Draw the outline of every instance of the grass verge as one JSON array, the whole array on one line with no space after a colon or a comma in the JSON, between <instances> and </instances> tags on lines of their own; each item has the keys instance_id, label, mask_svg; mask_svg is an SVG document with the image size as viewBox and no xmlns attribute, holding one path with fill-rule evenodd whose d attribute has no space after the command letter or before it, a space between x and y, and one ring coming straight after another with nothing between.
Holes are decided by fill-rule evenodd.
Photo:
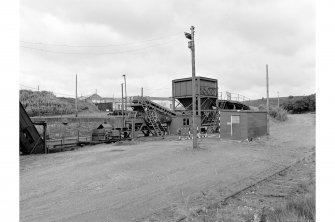
<instances>
[{"instance_id":1,"label":"grass verge","mask_svg":"<svg viewBox=\"0 0 335 222\"><path fill-rule=\"evenodd\" d=\"M315 221L316 210L315 205L315 184L308 186L310 187L305 186L304 193L298 196L293 197L286 202L283 206L277 208L272 212L267 215L264 221L275 222L287 222L291 221L304 222L311 222Z\"/></svg>"}]
</instances>

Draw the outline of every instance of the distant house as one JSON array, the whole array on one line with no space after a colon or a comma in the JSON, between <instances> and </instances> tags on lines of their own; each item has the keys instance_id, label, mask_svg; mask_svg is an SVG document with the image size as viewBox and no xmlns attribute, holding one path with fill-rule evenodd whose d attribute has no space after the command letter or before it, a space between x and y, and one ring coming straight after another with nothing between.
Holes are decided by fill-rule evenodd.
<instances>
[{"instance_id":1,"label":"distant house","mask_svg":"<svg viewBox=\"0 0 335 222\"><path fill-rule=\"evenodd\" d=\"M97 94L95 92L94 94L86 96L82 96L78 98L79 100L90 101L93 103L99 103L103 98Z\"/></svg>"},{"instance_id":2,"label":"distant house","mask_svg":"<svg viewBox=\"0 0 335 222\"><path fill-rule=\"evenodd\" d=\"M93 103L103 110L106 111L107 108L109 111L116 110L121 110L122 108L122 99L120 98L102 97L95 93L94 94L86 96L79 97L79 100L89 101ZM125 98L124 101L125 103ZM112 106L112 110L111 108Z\"/></svg>"}]
</instances>

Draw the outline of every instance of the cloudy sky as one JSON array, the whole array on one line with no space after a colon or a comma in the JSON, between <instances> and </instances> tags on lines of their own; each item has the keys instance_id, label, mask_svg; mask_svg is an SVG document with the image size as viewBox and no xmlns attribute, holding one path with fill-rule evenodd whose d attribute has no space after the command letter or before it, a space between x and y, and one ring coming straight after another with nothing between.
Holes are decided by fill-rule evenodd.
<instances>
[{"instance_id":1,"label":"cloudy sky","mask_svg":"<svg viewBox=\"0 0 335 222\"><path fill-rule=\"evenodd\" d=\"M121 95L122 74L126 74L128 95L139 95L142 86L146 96L171 96L171 83L173 79L191 76L191 57L183 31L189 32L191 25L195 26L196 56L196 75L219 79L219 91L239 93L255 100L266 96L265 81L265 65L269 63L270 96L277 96L277 90L281 96L310 94L315 92L315 6L313 0L210 0L203 1L181 0L90 0L20 0L20 88L33 88L52 91L57 95L75 96L75 75L78 74L78 96L92 94L97 90L99 95L109 97Z\"/></svg>"}]
</instances>

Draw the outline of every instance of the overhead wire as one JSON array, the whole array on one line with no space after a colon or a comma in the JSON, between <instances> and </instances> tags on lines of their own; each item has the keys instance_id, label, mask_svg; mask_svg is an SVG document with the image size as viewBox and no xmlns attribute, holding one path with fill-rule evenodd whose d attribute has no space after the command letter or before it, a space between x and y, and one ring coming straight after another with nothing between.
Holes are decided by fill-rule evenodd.
<instances>
[{"instance_id":1,"label":"overhead wire","mask_svg":"<svg viewBox=\"0 0 335 222\"><path fill-rule=\"evenodd\" d=\"M35 50L39 51L52 53L59 54L67 54L86 55L103 55L120 54L134 52L143 50L154 47L170 44L179 40L178 38L174 38L167 41L154 43L155 44L144 45L140 47L141 46L135 46L135 48L128 48L123 50L115 51L108 51L110 50L103 52L86 52L66 51L61 51L53 50L42 48L34 47L30 46L20 45L21 48L23 48Z\"/></svg>"},{"instance_id":2,"label":"overhead wire","mask_svg":"<svg viewBox=\"0 0 335 222\"><path fill-rule=\"evenodd\" d=\"M66 96L75 97L75 95L66 94L54 91L50 91L53 93L57 95L61 95ZM28 86L24 84L20 84L21 88L27 88L33 90L37 90L39 89L31 86ZM42 91L44 90L39 90Z\"/></svg>"},{"instance_id":3,"label":"overhead wire","mask_svg":"<svg viewBox=\"0 0 335 222\"><path fill-rule=\"evenodd\" d=\"M23 40L19 41L22 43L38 45L46 45L52 46L71 47L86 47L91 48L98 47L96 48L102 47L117 46L134 45L143 43L148 42L156 41L158 40L165 39L173 37L180 36L180 33L177 33L172 35L161 37L153 38L136 42L118 43L112 43L101 45L79 45L63 44L51 43L39 42L21 41Z\"/></svg>"}]
</instances>

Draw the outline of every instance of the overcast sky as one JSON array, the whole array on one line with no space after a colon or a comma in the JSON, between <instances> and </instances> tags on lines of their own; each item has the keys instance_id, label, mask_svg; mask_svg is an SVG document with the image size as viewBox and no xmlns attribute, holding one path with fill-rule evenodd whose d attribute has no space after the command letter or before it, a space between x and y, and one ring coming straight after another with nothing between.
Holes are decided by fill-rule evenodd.
<instances>
[{"instance_id":1,"label":"overcast sky","mask_svg":"<svg viewBox=\"0 0 335 222\"><path fill-rule=\"evenodd\" d=\"M92 94L97 89L99 95L107 97L121 97L122 74L126 74L128 96L139 95L141 87L144 87L144 95L171 97L171 80L191 76L191 57L183 31L189 32L191 25L195 26L196 64L196 75L219 79L219 91L239 93L253 99L266 97L265 78L265 65L269 63L270 96L277 96L277 90L281 96L310 94L315 92L315 11L314 0L218 0L194 1L172 0L98 0L94 1L74 0L20 0L20 83L22 88L39 86L41 90L54 91L56 95L75 95L75 75L78 74L78 95Z\"/></svg>"}]
</instances>

